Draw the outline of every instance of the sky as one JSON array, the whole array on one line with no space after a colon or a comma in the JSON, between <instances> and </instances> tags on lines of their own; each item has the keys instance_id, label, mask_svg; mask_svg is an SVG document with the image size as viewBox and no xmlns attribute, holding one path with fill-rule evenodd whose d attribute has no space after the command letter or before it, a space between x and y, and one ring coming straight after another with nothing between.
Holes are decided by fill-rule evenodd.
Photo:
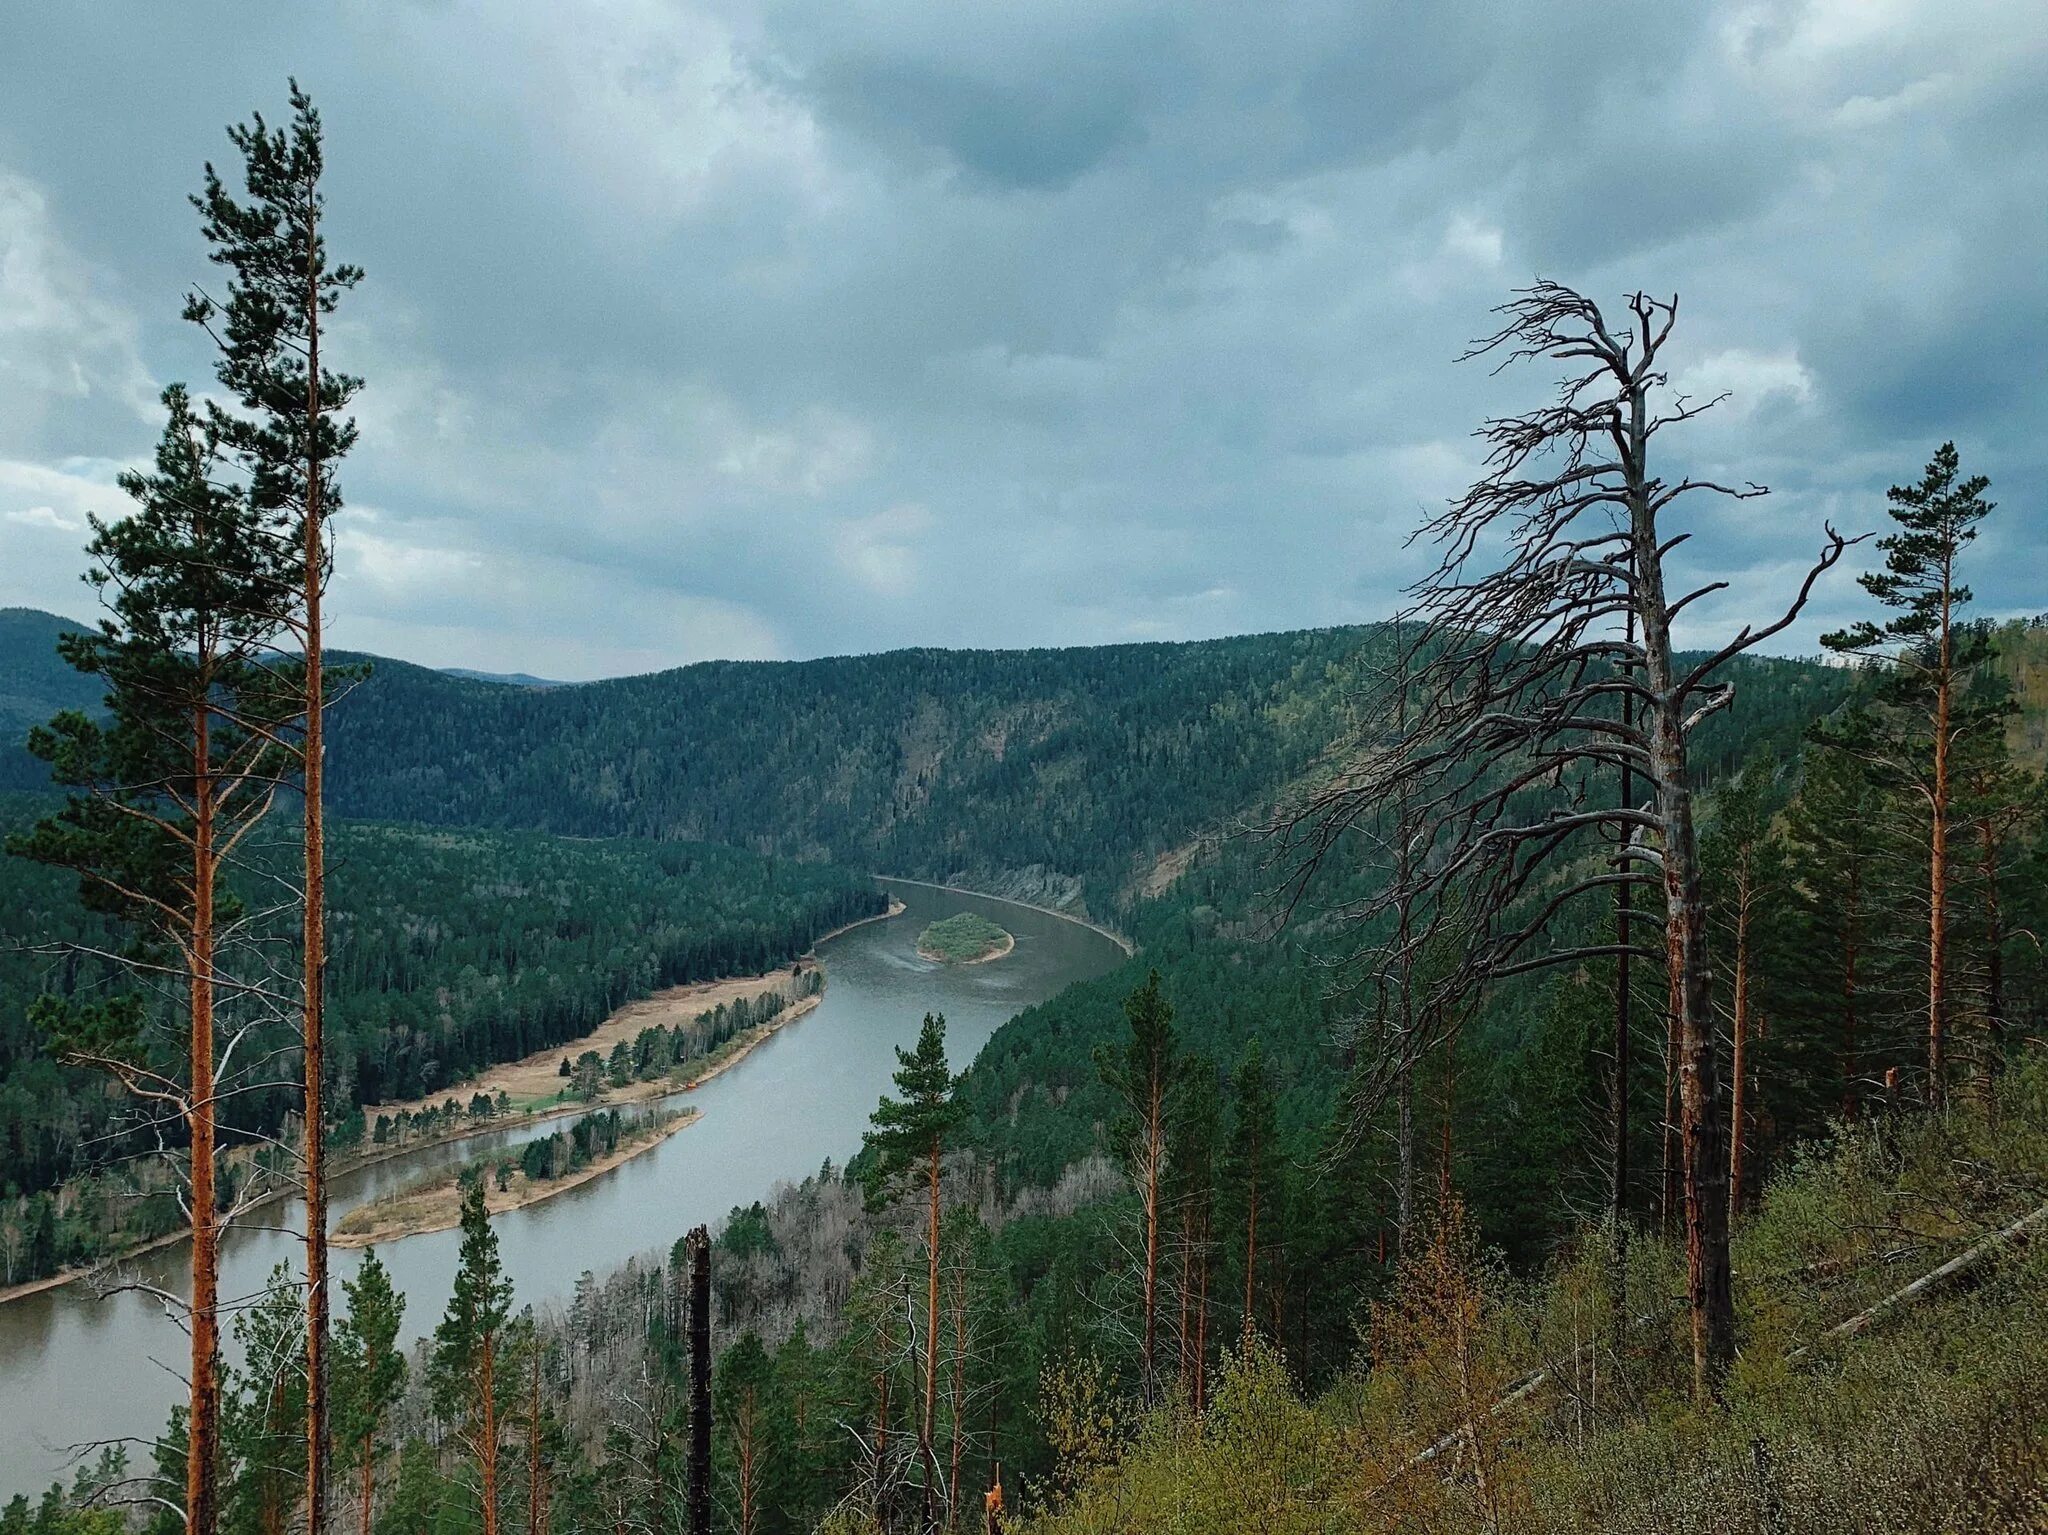
<instances>
[{"instance_id":1,"label":"sky","mask_svg":"<svg viewBox=\"0 0 2048 1535\"><path fill-rule=\"evenodd\" d=\"M187 196L251 110L282 118L289 75L310 89L327 124L329 249L369 273L333 323L327 355L366 380L339 521L330 642L433 664L577 679L725 658L805 657L919 645L1008 647L1190 638L1384 618L1425 564L1408 531L1480 472L1473 431L1488 414L1536 404L1552 375L1456 360L1508 293L1542 275L1617 306L1634 289L1680 295L1672 387L1731 398L1674 444L1674 465L1771 485L1768 499L1692 506L1684 572L1729 588L1688 610L1682 641L1702 644L1780 611L1830 521L1852 533L1881 524L1885 495L1951 437L1999 500L1968 569L1981 613L2048 611L2048 261L2048 7L2034 0L1793 0L1636 6L1557 1L1252 5L1118 1L304 0L291 4L105 0L0 10L0 600L89 618L84 514L120 514L115 474L149 454L166 382L211 383L203 339L178 317L186 290L213 277ZM1777 648L1799 651L1866 603L1844 568Z\"/></svg>"}]
</instances>

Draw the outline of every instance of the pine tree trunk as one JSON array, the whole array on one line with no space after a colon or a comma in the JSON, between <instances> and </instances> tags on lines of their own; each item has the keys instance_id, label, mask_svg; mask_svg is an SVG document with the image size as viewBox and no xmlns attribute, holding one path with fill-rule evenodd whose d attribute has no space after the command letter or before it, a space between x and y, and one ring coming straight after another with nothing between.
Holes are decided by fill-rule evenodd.
<instances>
[{"instance_id":1,"label":"pine tree trunk","mask_svg":"<svg viewBox=\"0 0 2048 1535\"><path fill-rule=\"evenodd\" d=\"M1412 983L1413 969L1408 952L1412 935L1410 902L1404 897L1397 910L1396 948L1401 957L1398 971L1400 1048L1396 1087L1397 1105L1396 1141L1397 1145L1396 1208L1400 1252L1406 1257L1413 1216L1415 1171L1414 1120L1414 1016ZM1397 802L1396 880L1405 891L1413 874L1413 837L1408 796L1404 789ZM1405 735L1408 721L1408 679L1403 675L1397 700L1397 728Z\"/></svg>"},{"instance_id":2,"label":"pine tree trunk","mask_svg":"<svg viewBox=\"0 0 2048 1535\"><path fill-rule=\"evenodd\" d=\"M950 1461L947 1505L951 1519L957 1519L960 1506L960 1483L964 1444L963 1425L965 1409L965 1369L967 1354L967 1279L965 1273L956 1273L953 1296L953 1324L954 1346L951 1373Z\"/></svg>"},{"instance_id":3,"label":"pine tree trunk","mask_svg":"<svg viewBox=\"0 0 2048 1535\"><path fill-rule=\"evenodd\" d=\"M324 562L321 467L319 445L320 416L318 243L309 241L306 301L308 360L305 515L304 519L305 733L303 742L304 848L303 1014L307 1308L307 1457L306 1502L308 1535L321 1535L325 1527L327 1452L325 1350L328 1333L327 1199L324 1178L324 1005L325 941L323 647L321 605Z\"/></svg>"},{"instance_id":4,"label":"pine tree trunk","mask_svg":"<svg viewBox=\"0 0 2048 1535\"><path fill-rule=\"evenodd\" d=\"M1749 900L1747 888L1739 892L1733 980L1729 1190L1730 1224L1741 1209L1743 1199L1747 1133L1747 1099L1748 1001L1749 981L1748 950Z\"/></svg>"},{"instance_id":5,"label":"pine tree trunk","mask_svg":"<svg viewBox=\"0 0 2048 1535\"><path fill-rule=\"evenodd\" d=\"M1648 420L1644 389L1638 386L1629 397L1627 462L1637 611L1641 619L1647 690L1654 702L1648 723L1666 889L1668 961L1676 1004L1680 1156L1696 1395L1716 1393L1734 1354L1734 1320L1728 1244L1727 1155L1721 1141L1724 1119L1711 1007L1709 955L1683 710L1673 665L1668 605L1653 509L1654 490L1643 467Z\"/></svg>"},{"instance_id":6,"label":"pine tree trunk","mask_svg":"<svg viewBox=\"0 0 2048 1535\"><path fill-rule=\"evenodd\" d=\"M1183 1205L1180 1221L1180 1248L1177 1343L1178 1369L1179 1380L1185 1389L1192 1380L1191 1350L1192 1346L1191 1320L1193 1300L1194 1224L1192 1213Z\"/></svg>"},{"instance_id":7,"label":"pine tree trunk","mask_svg":"<svg viewBox=\"0 0 2048 1535\"><path fill-rule=\"evenodd\" d=\"M374 1482L374 1432L365 1435L361 1443L362 1462L359 1491L360 1535L372 1535L373 1529Z\"/></svg>"},{"instance_id":8,"label":"pine tree trunk","mask_svg":"<svg viewBox=\"0 0 2048 1535\"><path fill-rule=\"evenodd\" d=\"M927 1323L920 1449L924 1468L921 1508L922 1529L928 1532L935 1528L935 1485L938 1466L935 1449L935 1426L937 1391L937 1355L939 1312L939 1269L941 1190L941 1147L936 1139L930 1148L927 1171L929 1198L927 1239L928 1253Z\"/></svg>"},{"instance_id":9,"label":"pine tree trunk","mask_svg":"<svg viewBox=\"0 0 2048 1535\"><path fill-rule=\"evenodd\" d=\"M1858 1109L1857 1079L1860 1068L1859 1058L1858 977L1860 929L1860 874L1852 870L1846 895L1848 907L1845 917L1844 954L1842 1065L1843 1081L1842 1114L1845 1121L1855 1121Z\"/></svg>"},{"instance_id":10,"label":"pine tree trunk","mask_svg":"<svg viewBox=\"0 0 2048 1535\"><path fill-rule=\"evenodd\" d=\"M190 998L191 1087L188 1113L192 1228L191 1358L187 1430L186 1521L187 1535L214 1535L219 1520L215 1473L220 1389L218 1375L218 1216L216 1196L216 1106L214 1016L215 801L208 706L195 709L193 852L193 907Z\"/></svg>"},{"instance_id":11,"label":"pine tree trunk","mask_svg":"<svg viewBox=\"0 0 2048 1535\"><path fill-rule=\"evenodd\" d=\"M1259 1185L1255 1172L1249 1181L1246 1234L1245 1287L1243 1322L1243 1337L1246 1344L1250 1342L1256 1326L1255 1283L1258 1248Z\"/></svg>"},{"instance_id":12,"label":"pine tree trunk","mask_svg":"<svg viewBox=\"0 0 2048 1535\"><path fill-rule=\"evenodd\" d=\"M1159 1231L1159 1205L1164 1159L1164 1118L1163 1087L1156 1061L1149 1072L1147 1121L1145 1128L1145 1169L1143 1199L1145 1226L1145 1251L1143 1285L1143 1334L1141 1368L1141 1398L1148 1408L1156 1399L1156 1313Z\"/></svg>"},{"instance_id":13,"label":"pine tree trunk","mask_svg":"<svg viewBox=\"0 0 2048 1535\"><path fill-rule=\"evenodd\" d=\"M1397 1157L1396 1193L1396 1228L1399 1252L1406 1255L1412 1223L1415 1173L1413 1065L1405 1056L1398 1066L1396 1087L1397 1105L1396 1141Z\"/></svg>"},{"instance_id":14,"label":"pine tree trunk","mask_svg":"<svg viewBox=\"0 0 2048 1535\"><path fill-rule=\"evenodd\" d=\"M1951 578L1945 574L1933 746L1933 780L1931 793L1929 955L1928 978L1928 1103L1938 1111L1946 1103L1946 991L1949 782L1949 740L1952 696Z\"/></svg>"},{"instance_id":15,"label":"pine tree trunk","mask_svg":"<svg viewBox=\"0 0 2048 1535\"><path fill-rule=\"evenodd\" d=\"M1984 1005L1987 1040L1982 1074L1986 1082L2000 1069L2004 1061L2007 1030L2003 960L2004 933L1998 871L1998 839L1991 819L1987 816L1979 820L1980 854L1980 875L1985 888L1986 934Z\"/></svg>"},{"instance_id":16,"label":"pine tree trunk","mask_svg":"<svg viewBox=\"0 0 2048 1535\"><path fill-rule=\"evenodd\" d=\"M1677 974L1668 975L1665 1022L1666 1028L1662 1133L1660 1223L1665 1236L1675 1235L1682 1207L1680 1161L1678 1098L1678 1066L1681 1054L1679 1031L1679 988Z\"/></svg>"},{"instance_id":17,"label":"pine tree trunk","mask_svg":"<svg viewBox=\"0 0 2048 1535\"><path fill-rule=\"evenodd\" d=\"M1206 1336L1208 1309L1209 1256L1208 1252L1209 1224L1205 1217L1200 1226L1203 1247L1197 1262L1197 1281L1196 1328L1194 1358L1194 1406L1198 1416L1206 1410Z\"/></svg>"},{"instance_id":18,"label":"pine tree trunk","mask_svg":"<svg viewBox=\"0 0 2048 1535\"><path fill-rule=\"evenodd\" d=\"M738 1422L735 1426L738 1460L737 1475L738 1535L754 1535L757 1493L755 1485L755 1389L749 1385L744 1393Z\"/></svg>"},{"instance_id":19,"label":"pine tree trunk","mask_svg":"<svg viewBox=\"0 0 2048 1535\"><path fill-rule=\"evenodd\" d=\"M480 1376L480 1413L479 1464L481 1491L483 1535L498 1535L498 1498L497 1491L499 1448L499 1434L495 1385L495 1336L487 1333L482 1340Z\"/></svg>"},{"instance_id":20,"label":"pine tree trunk","mask_svg":"<svg viewBox=\"0 0 2048 1535\"><path fill-rule=\"evenodd\" d=\"M528 1421L528 1535L544 1535L546 1501L542 1460L542 1416L540 1382L540 1350L535 1346L530 1361L530 1387Z\"/></svg>"}]
</instances>

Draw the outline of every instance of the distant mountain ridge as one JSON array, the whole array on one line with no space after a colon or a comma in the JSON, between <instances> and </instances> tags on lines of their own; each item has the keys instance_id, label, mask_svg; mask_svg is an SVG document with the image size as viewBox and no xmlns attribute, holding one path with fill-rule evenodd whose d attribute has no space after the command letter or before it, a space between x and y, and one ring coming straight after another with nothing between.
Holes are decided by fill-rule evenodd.
<instances>
[{"instance_id":1,"label":"distant mountain ridge","mask_svg":"<svg viewBox=\"0 0 2048 1535\"><path fill-rule=\"evenodd\" d=\"M336 709L330 732L332 809L357 818L711 842L1008 892L1103 916L1186 875L1196 848L1261 815L1355 726L1385 630L1358 626L1183 642L1008 651L919 649L795 662L709 662L642 676L551 686L537 678L440 671L372 657L372 676ZM1851 683L1847 672L1809 662L1760 658L1739 662L1737 705L1702 729L1700 770L1711 775L1759 739L1790 755L1806 722L1834 705ZM2 723L14 741L55 707L93 702L93 688L57 662L51 648L65 620L13 609L0 621L0 677L17 679ZM0 783L40 782L40 767L10 744Z\"/></svg>"},{"instance_id":2,"label":"distant mountain ridge","mask_svg":"<svg viewBox=\"0 0 2048 1535\"><path fill-rule=\"evenodd\" d=\"M524 673L497 673L458 667L439 668L446 675L477 681L510 686L546 689L574 685L563 681L543 678Z\"/></svg>"}]
</instances>

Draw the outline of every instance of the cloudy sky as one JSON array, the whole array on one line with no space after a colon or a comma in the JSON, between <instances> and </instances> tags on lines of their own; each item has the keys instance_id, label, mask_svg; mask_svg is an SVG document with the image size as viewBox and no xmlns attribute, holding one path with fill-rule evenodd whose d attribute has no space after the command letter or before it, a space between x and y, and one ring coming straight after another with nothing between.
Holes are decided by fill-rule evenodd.
<instances>
[{"instance_id":1,"label":"cloudy sky","mask_svg":"<svg viewBox=\"0 0 2048 1535\"><path fill-rule=\"evenodd\" d=\"M1687 462L1771 484L1767 502L1698 508L1691 569L1735 584L1693 615L1695 640L1772 607L1832 519L1858 531L1881 520L1883 490L1953 436L2001 500L1971 573L1982 606L2001 615L2047 610L2048 7L2031 0L1797 0L1642 6L1555 0L1492 4L888 0L151 4L11 4L0 19L0 601L90 614L78 577L83 513L120 509L111 478L153 442L162 383L208 376L179 298L208 272L188 194L232 117L282 111L288 73L312 90L328 124L331 247L369 269L330 346L367 381L339 539L336 641L431 663L579 678L708 658L804 656L919 644L1016 646L1204 636L1382 617L1417 566L1401 535L1475 473L1471 430L1489 410L1531 401L1545 380L1453 361L1507 291L1541 273L1614 300L1637 286L1682 294L1677 382L1734 398L1690 437ZM1820 621L1858 605L1847 578L1822 591Z\"/></svg>"}]
</instances>

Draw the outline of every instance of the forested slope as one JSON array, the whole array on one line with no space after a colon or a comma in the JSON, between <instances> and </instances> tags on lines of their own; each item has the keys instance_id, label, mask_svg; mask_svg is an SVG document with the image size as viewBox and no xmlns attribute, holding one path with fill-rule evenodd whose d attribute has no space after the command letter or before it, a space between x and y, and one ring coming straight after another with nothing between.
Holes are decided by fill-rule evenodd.
<instances>
[{"instance_id":1,"label":"forested slope","mask_svg":"<svg viewBox=\"0 0 2048 1535\"><path fill-rule=\"evenodd\" d=\"M0 791L39 788L49 781L46 767L28 754L22 745L31 727L44 723L61 708L96 708L100 689L95 681L78 673L60 658L55 647L58 635L82 627L50 614L27 608L0 608Z\"/></svg>"}]
</instances>

